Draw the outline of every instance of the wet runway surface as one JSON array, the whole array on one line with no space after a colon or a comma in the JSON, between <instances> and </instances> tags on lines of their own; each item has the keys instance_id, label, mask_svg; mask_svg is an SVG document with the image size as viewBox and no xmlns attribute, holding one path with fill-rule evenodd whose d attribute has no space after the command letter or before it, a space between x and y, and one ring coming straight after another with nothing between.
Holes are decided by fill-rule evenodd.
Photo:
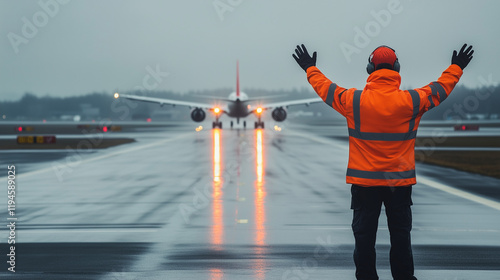
<instances>
[{"instance_id":1,"label":"wet runway surface","mask_svg":"<svg viewBox=\"0 0 500 280\"><path fill-rule=\"evenodd\" d=\"M56 152L0 153L3 163L16 164L18 170L16 272L13 279L355 279L352 253L354 240L351 233L350 186L345 184L348 149L346 141L331 138L342 130L320 127L304 129L300 126L285 127L282 131L267 130L203 130L196 133L192 125L185 128L169 128L164 131L126 134L136 137L137 142L111 148L83 153ZM500 180L439 167L418 164L413 199L414 227L412 232L416 274L419 279L500 279ZM389 239L385 218L382 212L377 242L379 279L391 279L388 261ZM12 277L5 266L0 277ZM7 242L1 242L0 252L7 252ZM1 229L0 234L8 236L7 229ZM2 208L2 218L8 214Z\"/></svg>"}]
</instances>

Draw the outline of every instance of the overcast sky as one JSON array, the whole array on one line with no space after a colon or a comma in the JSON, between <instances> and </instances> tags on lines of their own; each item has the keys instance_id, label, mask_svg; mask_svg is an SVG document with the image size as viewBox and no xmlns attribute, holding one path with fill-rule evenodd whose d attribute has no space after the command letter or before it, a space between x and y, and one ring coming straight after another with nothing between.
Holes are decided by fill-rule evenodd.
<instances>
[{"instance_id":1,"label":"overcast sky","mask_svg":"<svg viewBox=\"0 0 500 280\"><path fill-rule=\"evenodd\" d=\"M123 92L139 87L161 90L185 91L234 87L236 61L240 60L241 88L288 89L308 86L305 75L291 56L296 44L304 42L311 51L318 50L318 66L330 79L344 87L363 87L367 77L365 69L368 56L375 47L385 44L396 49L401 65L403 88L422 86L437 79L443 70L450 64L452 51L460 48L463 43L473 44L475 48L474 58L467 68L460 83L471 87L481 85L481 79L491 82L500 81L499 11L500 1L439 1L407 0L360 1L238 0L105 0L39 0L0 0L0 100L17 100L27 91L38 95L69 96L80 95L94 91Z\"/></svg>"}]
</instances>

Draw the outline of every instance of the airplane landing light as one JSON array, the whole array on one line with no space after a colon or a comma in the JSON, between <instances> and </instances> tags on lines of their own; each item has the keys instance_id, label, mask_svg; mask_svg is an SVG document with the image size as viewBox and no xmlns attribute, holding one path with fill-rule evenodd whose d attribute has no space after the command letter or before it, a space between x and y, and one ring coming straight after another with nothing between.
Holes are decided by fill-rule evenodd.
<instances>
[{"instance_id":1,"label":"airplane landing light","mask_svg":"<svg viewBox=\"0 0 500 280\"><path fill-rule=\"evenodd\" d=\"M202 130L204 128L201 126L199 126L194 129L198 132Z\"/></svg>"},{"instance_id":2,"label":"airplane landing light","mask_svg":"<svg viewBox=\"0 0 500 280\"><path fill-rule=\"evenodd\" d=\"M216 107L216 109L215 107L213 111L217 114L220 113L220 108Z\"/></svg>"},{"instance_id":3,"label":"airplane landing light","mask_svg":"<svg viewBox=\"0 0 500 280\"><path fill-rule=\"evenodd\" d=\"M119 97L119 93L115 93L114 96L115 99L118 99Z\"/></svg>"},{"instance_id":4,"label":"airplane landing light","mask_svg":"<svg viewBox=\"0 0 500 280\"><path fill-rule=\"evenodd\" d=\"M281 131L282 129L282 128L276 125L274 127L275 132L276 131Z\"/></svg>"},{"instance_id":5,"label":"airplane landing light","mask_svg":"<svg viewBox=\"0 0 500 280\"><path fill-rule=\"evenodd\" d=\"M259 108L257 108L256 112L260 114L261 112L262 114L263 110L260 106Z\"/></svg>"}]
</instances>

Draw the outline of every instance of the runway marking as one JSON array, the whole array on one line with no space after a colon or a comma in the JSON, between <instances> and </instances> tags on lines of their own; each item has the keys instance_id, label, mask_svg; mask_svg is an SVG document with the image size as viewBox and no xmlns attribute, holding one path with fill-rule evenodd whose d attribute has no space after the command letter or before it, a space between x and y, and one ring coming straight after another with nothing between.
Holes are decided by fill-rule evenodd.
<instances>
[{"instance_id":1,"label":"runway marking","mask_svg":"<svg viewBox=\"0 0 500 280\"><path fill-rule=\"evenodd\" d=\"M422 176L419 176L417 179L419 182L431 187L466 199L492 208L500 211L500 203L471 193L454 188L447 185L429 180Z\"/></svg>"},{"instance_id":2,"label":"runway marking","mask_svg":"<svg viewBox=\"0 0 500 280\"><path fill-rule=\"evenodd\" d=\"M189 135L193 135L193 132L189 132L170 138L151 143L140 146L133 147L129 149L123 150L119 150L115 152L110 153L99 156L86 159L81 161L82 164L103 159L122 154L126 153L135 152L135 151L152 147L162 144L177 140L188 136ZM51 172L53 169L52 165L51 167L44 168L37 170L32 171L18 175L18 177L26 177L45 172L50 170ZM0 177L0 180L4 180L8 177Z\"/></svg>"},{"instance_id":3,"label":"runway marking","mask_svg":"<svg viewBox=\"0 0 500 280\"><path fill-rule=\"evenodd\" d=\"M0 154L17 153L15 154L26 153L68 153L68 151L66 150L56 149L58 150L52 149L26 149L22 150L18 149L13 149L11 150L0 150ZM82 150L78 152L85 153L94 153L98 151L94 150Z\"/></svg>"},{"instance_id":4,"label":"runway marking","mask_svg":"<svg viewBox=\"0 0 500 280\"><path fill-rule=\"evenodd\" d=\"M500 211L500 203L462 190L457 189L453 187L436 182L430 180L425 178L425 177L421 175L417 177L417 181L431 187L448 193L480 204L487 206ZM318 137L297 132L290 132L292 134L306 138L310 139L317 142L330 145L334 145L338 148L347 149L347 147L340 145L334 141L326 138L322 138Z\"/></svg>"},{"instance_id":5,"label":"runway marking","mask_svg":"<svg viewBox=\"0 0 500 280\"><path fill-rule=\"evenodd\" d=\"M500 151L500 147L434 147L428 146L430 147L415 147L416 152L417 151Z\"/></svg>"},{"instance_id":6,"label":"runway marking","mask_svg":"<svg viewBox=\"0 0 500 280\"><path fill-rule=\"evenodd\" d=\"M500 230L494 229L460 229L440 228L418 227L412 227L413 232L414 231L421 231L444 232L465 232L488 233L500 233ZM315 226L311 227L308 227L304 230L320 230L343 231L352 231L352 228L349 226L342 227L326 226L323 227L319 226ZM385 226L380 226L378 227L378 231L388 231L388 230L387 226L383 225Z\"/></svg>"},{"instance_id":7,"label":"runway marking","mask_svg":"<svg viewBox=\"0 0 500 280\"><path fill-rule=\"evenodd\" d=\"M54 233L60 233L64 234L71 233L136 233L157 232L160 230L156 229L133 229L111 230L75 230L71 229L61 230L41 230L43 229L31 230L21 229L23 234L23 235L28 234L33 234Z\"/></svg>"},{"instance_id":8,"label":"runway marking","mask_svg":"<svg viewBox=\"0 0 500 280\"><path fill-rule=\"evenodd\" d=\"M417 227L413 227L412 230L423 231L430 231L449 232L467 232L486 233L499 233L500 231L500 230L490 229L459 229L439 228L435 228Z\"/></svg>"}]
</instances>

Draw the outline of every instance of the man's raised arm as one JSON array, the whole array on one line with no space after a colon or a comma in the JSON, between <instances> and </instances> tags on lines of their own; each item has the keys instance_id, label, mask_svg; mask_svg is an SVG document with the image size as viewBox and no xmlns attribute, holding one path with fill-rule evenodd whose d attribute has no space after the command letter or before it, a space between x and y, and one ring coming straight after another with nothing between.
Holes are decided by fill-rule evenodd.
<instances>
[{"instance_id":1,"label":"man's raised arm","mask_svg":"<svg viewBox=\"0 0 500 280\"><path fill-rule=\"evenodd\" d=\"M464 44L459 53L455 50L452 57L452 63L442 74L439 79L421 88L416 89L420 96L421 102L420 110L425 112L441 104L450 94L459 80L463 73L463 70L468 64L473 57L474 50L472 50L472 46L469 46L466 50L467 44Z\"/></svg>"},{"instance_id":2,"label":"man's raised arm","mask_svg":"<svg viewBox=\"0 0 500 280\"><path fill-rule=\"evenodd\" d=\"M314 52L312 58L309 54L305 46L303 44L297 47L294 54L292 55L300 66L307 74L307 78L317 94L321 97L324 102L344 116L345 116L345 95L344 97L344 101L342 101L342 94L346 89L338 86L337 84L333 83L315 66L316 64L317 52Z\"/></svg>"}]
</instances>

